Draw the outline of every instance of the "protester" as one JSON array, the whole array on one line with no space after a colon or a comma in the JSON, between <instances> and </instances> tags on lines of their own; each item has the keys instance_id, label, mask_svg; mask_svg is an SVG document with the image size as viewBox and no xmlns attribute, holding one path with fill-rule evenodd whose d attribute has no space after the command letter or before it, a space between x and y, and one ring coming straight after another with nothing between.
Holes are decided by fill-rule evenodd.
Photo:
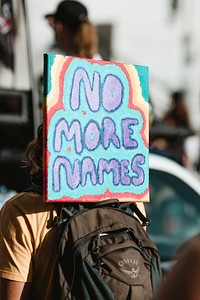
<instances>
[{"instance_id":1,"label":"protester","mask_svg":"<svg viewBox=\"0 0 200 300\"><path fill-rule=\"evenodd\" d=\"M181 249L177 255L177 261L167 275L165 280L162 284L158 293L156 300L179 300L177 299L186 300L196 300L200 298L200 238L196 237L189 242Z\"/></svg>"},{"instance_id":2,"label":"protester","mask_svg":"<svg viewBox=\"0 0 200 300\"><path fill-rule=\"evenodd\" d=\"M192 172L196 174L198 171L198 164L200 160L200 139L198 135L192 129L190 123L189 115L187 107L185 103L185 96L183 91L177 91L172 94L172 102L171 106L169 110L164 117L164 123L171 127L171 129L176 129L179 136L179 140L177 137L177 141L173 143L174 147L174 153L178 154L181 159L183 165ZM182 140L180 138L182 133ZM180 149L182 149L181 151L180 153Z\"/></svg>"},{"instance_id":3,"label":"protester","mask_svg":"<svg viewBox=\"0 0 200 300\"><path fill-rule=\"evenodd\" d=\"M32 183L32 188L36 191L28 191L17 194L5 203L0 212L0 299L5 300L33 299L40 300L51 300L55 299L54 295L54 291L56 279L55 273L58 238L59 236L59 227L53 226L53 222L58 213L58 204L49 203L45 202L42 195L43 183L43 161L42 156L43 130L41 125L38 129L37 138L28 144L25 157L23 164L25 169L30 175ZM144 212L143 202L137 205Z\"/></svg>"},{"instance_id":4,"label":"protester","mask_svg":"<svg viewBox=\"0 0 200 300\"><path fill-rule=\"evenodd\" d=\"M4 300L33 299L42 300L49 299L47 300L55 299L53 295L55 276L55 271L54 273L58 233L59 227L52 227L53 220L57 213L57 207L53 204L44 202L41 194L34 192L23 192L16 195L5 203L0 213L0 299ZM42 186L42 127L40 126L38 130L38 137L31 142L28 146L24 163L26 170L29 171L34 186L38 188L39 192Z\"/></svg>"},{"instance_id":5,"label":"protester","mask_svg":"<svg viewBox=\"0 0 200 300\"><path fill-rule=\"evenodd\" d=\"M181 165L189 169L189 154L185 147L185 143L187 139L194 134L193 130L190 127L190 122L187 108L185 104L183 91L177 91L171 94L171 99L172 97L171 105L169 109L164 116L162 121L158 122L154 122L153 126L151 128L151 152L166 156L174 160Z\"/></svg>"},{"instance_id":6,"label":"protester","mask_svg":"<svg viewBox=\"0 0 200 300\"><path fill-rule=\"evenodd\" d=\"M185 104L184 97L184 92L182 91L174 91L171 96L171 101L172 99L171 105L169 109L164 117L164 123L165 123L173 127L186 128L189 130L190 130L190 125L189 114L187 108Z\"/></svg>"},{"instance_id":7,"label":"protester","mask_svg":"<svg viewBox=\"0 0 200 300\"><path fill-rule=\"evenodd\" d=\"M48 20L49 24L53 30L54 36L54 40L53 44L47 52L55 54L59 54L71 56L75 56L88 59L95 59L97 60L102 59L100 54L98 52L98 38L96 28L89 20L87 8L81 3L77 1L69 0L64 0L59 3L55 12L47 14L45 17ZM40 98L42 101L43 90L43 76L39 76L38 81L39 90ZM42 102L38 105L42 114L42 106L43 108ZM42 115L41 118L42 121Z\"/></svg>"},{"instance_id":8,"label":"protester","mask_svg":"<svg viewBox=\"0 0 200 300\"><path fill-rule=\"evenodd\" d=\"M60 2L57 8L56 12L48 14L45 16L54 31L55 39L55 44L51 50L51 52L58 54L62 54L81 57L86 58L101 58L97 55L98 43L97 34L95 26L89 21L87 8L81 3L76 1L63 0L65 1Z\"/></svg>"}]
</instances>

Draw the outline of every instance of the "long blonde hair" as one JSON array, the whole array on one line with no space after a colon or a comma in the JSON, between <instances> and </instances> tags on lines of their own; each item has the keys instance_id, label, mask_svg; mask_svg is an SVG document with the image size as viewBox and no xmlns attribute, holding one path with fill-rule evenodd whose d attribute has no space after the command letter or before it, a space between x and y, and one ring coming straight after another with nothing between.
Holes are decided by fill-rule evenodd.
<instances>
[{"instance_id":1,"label":"long blonde hair","mask_svg":"<svg viewBox=\"0 0 200 300\"><path fill-rule=\"evenodd\" d=\"M97 34L95 26L88 21L87 20L83 22L82 22L79 27L74 34L72 38L72 47L77 56L84 58L87 58L92 59L96 53L98 48L98 43Z\"/></svg>"}]
</instances>

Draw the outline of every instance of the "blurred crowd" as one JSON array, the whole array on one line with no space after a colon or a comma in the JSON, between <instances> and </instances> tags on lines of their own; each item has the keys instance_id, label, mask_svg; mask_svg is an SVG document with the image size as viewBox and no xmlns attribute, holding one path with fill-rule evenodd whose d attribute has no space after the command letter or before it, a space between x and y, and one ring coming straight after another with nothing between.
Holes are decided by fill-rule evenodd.
<instances>
[{"instance_id":1,"label":"blurred crowd","mask_svg":"<svg viewBox=\"0 0 200 300\"><path fill-rule=\"evenodd\" d=\"M177 91L171 94L171 103L169 109L161 120L154 119L154 114L153 107L151 108L150 117L151 124L150 135L150 150L151 152L166 156L174 160L184 167L186 168L199 177L200 167L200 136L191 128L189 115L188 110L186 105L185 96L183 91Z\"/></svg>"}]
</instances>

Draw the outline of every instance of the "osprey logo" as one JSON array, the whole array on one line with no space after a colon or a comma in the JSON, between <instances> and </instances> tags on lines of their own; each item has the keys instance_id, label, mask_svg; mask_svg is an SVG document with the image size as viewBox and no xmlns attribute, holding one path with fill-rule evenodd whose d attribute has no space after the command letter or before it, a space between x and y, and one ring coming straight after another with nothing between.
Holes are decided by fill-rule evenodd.
<instances>
[{"instance_id":1,"label":"osprey logo","mask_svg":"<svg viewBox=\"0 0 200 300\"><path fill-rule=\"evenodd\" d=\"M119 267L120 265L120 270L125 274L131 277L132 278L137 278L139 274L139 268L138 261L135 259L127 258L129 259L124 259L118 262Z\"/></svg>"},{"instance_id":2,"label":"osprey logo","mask_svg":"<svg viewBox=\"0 0 200 300\"><path fill-rule=\"evenodd\" d=\"M121 268L122 271L126 274L133 278L136 278L138 276L139 268L138 266L136 269L134 268L133 267L131 271L126 270Z\"/></svg>"}]
</instances>

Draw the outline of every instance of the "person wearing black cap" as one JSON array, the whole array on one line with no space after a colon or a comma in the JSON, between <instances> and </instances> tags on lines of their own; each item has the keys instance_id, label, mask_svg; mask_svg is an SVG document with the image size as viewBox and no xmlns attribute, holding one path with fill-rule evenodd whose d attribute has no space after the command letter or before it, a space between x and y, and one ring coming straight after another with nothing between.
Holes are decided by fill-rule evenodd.
<instances>
[{"instance_id":1,"label":"person wearing black cap","mask_svg":"<svg viewBox=\"0 0 200 300\"><path fill-rule=\"evenodd\" d=\"M57 9L54 13L47 14L45 17L54 30L55 36L55 40L58 48L52 51L57 54L62 54L76 56L84 58L95 58L95 54L97 53L97 35L95 26L89 21L87 8L84 5L77 1L69 0L64 0L58 4Z\"/></svg>"}]
</instances>

